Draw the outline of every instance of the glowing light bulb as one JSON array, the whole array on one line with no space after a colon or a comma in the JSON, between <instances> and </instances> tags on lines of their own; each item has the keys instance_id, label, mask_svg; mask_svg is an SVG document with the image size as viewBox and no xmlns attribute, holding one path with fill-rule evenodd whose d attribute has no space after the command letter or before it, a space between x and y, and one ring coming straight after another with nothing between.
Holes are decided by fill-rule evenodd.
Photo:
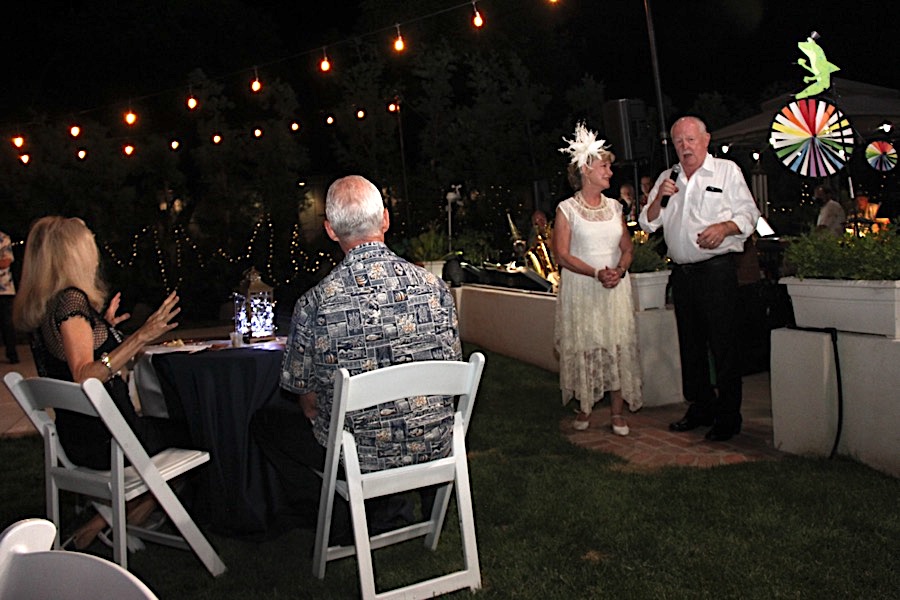
<instances>
[{"instance_id":1,"label":"glowing light bulb","mask_svg":"<svg viewBox=\"0 0 900 600\"><path fill-rule=\"evenodd\" d=\"M395 25L397 33L397 36L394 42L394 48L396 52L401 52L405 49L405 44L399 29L399 24Z\"/></svg>"},{"instance_id":2,"label":"glowing light bulb","mask_svg":"<svg viewBox=\"0 0 900 600\"><path fill-rule=\"evenodd\" d=\"M78 137L80 135L81 131L80 127L77 125L72 125L70 129L70 134L74 139L74 137Z\"/></svg>"},{"instance_id":3,"label":"glowing light bulb","mask_svg":"<svg viewBox=\"0 0 900 600\"><path fill-rule=\"evenodd\" d=\"M176 139L172 139L170 143L170 147L173 151L177 150L180 146L180 141Z\"/></svg>"},{"instance_id":4,"label":"glowing light bulb","mask_svg":"<svg viewBox=\"0 0 900 600\"><path fill-rule=\"evenodd\" d=\"M123 151L125 155L130 156L134 153L135 149L133 145L129 144L128 144L123 147Z\"/></svg>"},{"instance_id":5,"label":"glowing light bulb","mask_svg":"<svg viewBox=\"0 0 900 600\"><path fill-rule=\"evenodd\" d=\"M124 117L125 122L130 126L134 125L137 120L137 115L133 111L129 110Z\"/></svg>"},{"instance_id":6,"label":"glowing light bulb","mask_svg":"<svg viewBox=\"0 0 900 600\"><path fill-rule=\"evenodd\" d=\"M20 148L24 145L25 139L24 141L24 137L20 136L16 136L12 138L12 142L15 147Z\"/></svg>"},{"instance_id":7,"label":"glowing light bulb","mask_svg":"<svg viewBox=\"0 0 900 600\"><path fill-rule=\"evenodd\" d=\"M213 144L217 144L221 143L222 139L221 135L217 133L212 136L211 141L212 139Z\"/></svg>"},{"instance_id":8,"label":"glowing light bulb","mask_svg":"<svg viewBox=\"0 0 900 600\"><path fill-rule=\"evenodd\" d=\"M296 132L300 130L300 124L295 121L291 123L290 127L292 131Z\"/></svg>"},{"instance_id":9,"label":"glowing light bulb","mask_svg":"<svg viewBox=\"0 0 900 600\"><path fill-rule=\"evenodd\" d=\"M400 110L400 106L398 102L392 102L388 105L387 110L390 112L397 112Z\"/></svg>"},{"instance_id":10,"label":"glowing light bulb","mask_svg":"<svg viewBox=\"0 0 900 600\"><path fill-rule=\"evenodd\" d=\"M186 104L189 110L193 110L197 108L198 104L198 102L195 97L192 95L187 99Z\"/></svg>"},{"instance_id":11,"label":"glowing light bulb","mask_svg":"<svg viewBox=\"0 0 900 600\"><path fill-rule=\"evenodd\" d=\"M335 119L334 119L333 115L327 115L325 119L325 123L328 125L330 125L334 124Z\"/></svg>"},{"instance_id":12,"label":"glowing light bulb","mask_svg":"<svg viewBox=\"0 0 900 600\"><path fill-rule=\"evenodd\" d=\"M263 133L263 132L261 128L255 128L253 134L256 138L258 138L262 137Z\"/></svg>"},{"instance_id":13,"label":"glowing light bulb","mask_svg":"<svg viewBox=\"0 0 900 600\"><path fill-rule=\"evenodd\" d=\"M472 2L474 13L472 20L473 25L477 28L481 28L484 24L484 21L480 13L477 8L475 0Z\"/></svg>"},{"instance_id":14,"label":"glowing light bulb","mask_svg":"<svg viewBox=\"0 0 900 600\"><path fill-rule=\"evenodd\" d=\"M363 109L358 109L356 113L356 115L357 119L361 120L365 118L366 114L365 110Z\"/></svg>"},{"instance_id":15,"label":"glowing light bulb","mask_svg":"<svg viewBox=\"0 0 900 600\"><path fill-rule=\"evenodd\" d=\"M26 153L27 154L21 154L19 157L20 161L24 164L28 164L30 160L30 155Z\"/></svg>"},{"instance_id":16,"label":"glowing light bulb","mask_svg":"<svg viewBox=\"0 0 900 600\"><path fill-rule=\"evenodd\" d=\"M85 160L87 156L87 151L83 148L78 150L76 155L79 160Z\"/></svg>"},{"instance_id":17,"label":"glowing light bulb","mask_svg":"<svg viewBox=\"0 0 900 600\"><path fill-rule=\"evenodd\" d=\"M261 83L258 78L255 78L251 84L251 90L254 92L258 92L260 91L262 86Z\"/></svg>"}]
</instances>

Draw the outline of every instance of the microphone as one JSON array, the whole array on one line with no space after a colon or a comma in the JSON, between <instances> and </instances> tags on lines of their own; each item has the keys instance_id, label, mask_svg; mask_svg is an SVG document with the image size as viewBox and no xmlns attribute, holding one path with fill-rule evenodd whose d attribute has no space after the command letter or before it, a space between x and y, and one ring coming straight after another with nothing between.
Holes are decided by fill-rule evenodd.
<instances>
[{"instance_id":1,"label":"microphone","mask_svg":"<svg viewBox=\"0 0 900 600\"><path fill-rule=\"evenodd\" d=\"M681 171L680 163L676 163L672 168L670 174L669 178L672 182L676 181ZM663 209L667 206L670 196L665 194L660 200L660 205Z\"/></svg>"}]
</instances>

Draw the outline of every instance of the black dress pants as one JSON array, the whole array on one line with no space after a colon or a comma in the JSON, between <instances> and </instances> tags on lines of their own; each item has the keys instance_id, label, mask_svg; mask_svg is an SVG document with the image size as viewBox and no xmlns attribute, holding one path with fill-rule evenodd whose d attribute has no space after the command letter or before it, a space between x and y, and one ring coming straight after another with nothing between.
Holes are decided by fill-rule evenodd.
<instances>
[{"instance_id":1,"label":"black dress pants","mask_svg":"<svg viewBox=\"0 0 900 600\"><path fill-rule=\"evenodd\" d=\"M12 317L12 307L15 295L0 295L0 329L6 349L6 356L9 362L14 364L19 362L16 345L17 340L16 333Z\"/></svg>"},{"instance_id":2,"label":"black dress pants","mask_svg":"<svg viewBox=\"0 0 900 600\"><path fill-rule=\"evenodd\" d=\"M326 450L314 437L312 425L297 404L284 403L262 408L254 414L250 426L252 436L275 469L293 511L293 515L280 515L288 518L288 522L315 527L322 485L322 480L313 470L324 471ZM408 500L398 495L371 499L366 502L370 533L378 533L412 521L412 507ZM351 543L352 537L348 504L341 497L336 497L332 519L331 542L341 544ZM430 487L428 492L422 494L423 510L429 511L434 497L434 492ZM339 466L338 477L343 477L343 467Z\"/></svg>"},{"instance_id":3,"label":"black dress pants","mask_svg":"<svg viewBox=\"0 0 900 600\"><path fill-rule=\"evenodd\" d=\"M742 386L737 331L738 280L733 255L729 253L702 262L675 266L671 278L680 349L681 366L684 398L691 404L689 415L699 419L712 419L718 422L739 422L742 397ZM711 373L715 374L715 380L711 380Z\"/></svg>"}]
</instances>

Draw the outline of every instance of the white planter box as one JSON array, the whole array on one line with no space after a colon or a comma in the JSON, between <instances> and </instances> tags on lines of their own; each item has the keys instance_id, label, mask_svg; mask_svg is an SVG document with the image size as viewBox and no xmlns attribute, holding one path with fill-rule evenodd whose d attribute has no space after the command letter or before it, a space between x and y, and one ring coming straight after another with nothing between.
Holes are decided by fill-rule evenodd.
<instances>
[{"instance_id":1,"label":"white planter box","mask_svg":"<svg viewBox=\"0 0 900 600\"><path fill-rule=\"evenodd\" d=\"M666 292L666 288L670 274L670 270L663 270L659 271L642 273L630 273L633 302L635 311L641 311L650 309L665 308Z\"/></svg>"},{"instance_id":2,"label":"white planter box","mask_svg":"<svg viewBox=\"0 0 900 600\"><path fill-rule=\"evenodd\" d=\"M438 279L442 279L442 274L445 261L441 260L442 261L427 261L423 263L423 267L427 270L434 274Z\"/></svg>"},{"instance_id":3,"label":"white planter box","mask_svg":"<svg viewBox=\"0 0 900 600\"><path fill-rule=\"evenodd\" d=\"M802 327L832 327L842 331L883 335L893 339L900 338L900 281L805 279L788 277L780 279L780 283L785 284L792 301L796 324Z\"/></svg>"}]
</instances>

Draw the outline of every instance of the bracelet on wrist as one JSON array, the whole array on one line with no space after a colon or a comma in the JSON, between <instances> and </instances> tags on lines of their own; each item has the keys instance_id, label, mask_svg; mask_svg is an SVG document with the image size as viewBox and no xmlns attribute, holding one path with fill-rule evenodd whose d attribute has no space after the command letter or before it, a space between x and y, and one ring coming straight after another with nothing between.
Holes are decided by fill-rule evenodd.
<instances>
[{"instance_id":1,"label":"bracelet on wrist","mask_svg":"<svg viewBox=\"0 0 900 600\"><path fill-rule=\"evenodd\" d=\"M108 372L108 376L106 380L108 381L113 378L116 374L113 369L108 355L107 353L103 353L100 358L100 362L105 366Z\"/></svg>"}]
</instances>

